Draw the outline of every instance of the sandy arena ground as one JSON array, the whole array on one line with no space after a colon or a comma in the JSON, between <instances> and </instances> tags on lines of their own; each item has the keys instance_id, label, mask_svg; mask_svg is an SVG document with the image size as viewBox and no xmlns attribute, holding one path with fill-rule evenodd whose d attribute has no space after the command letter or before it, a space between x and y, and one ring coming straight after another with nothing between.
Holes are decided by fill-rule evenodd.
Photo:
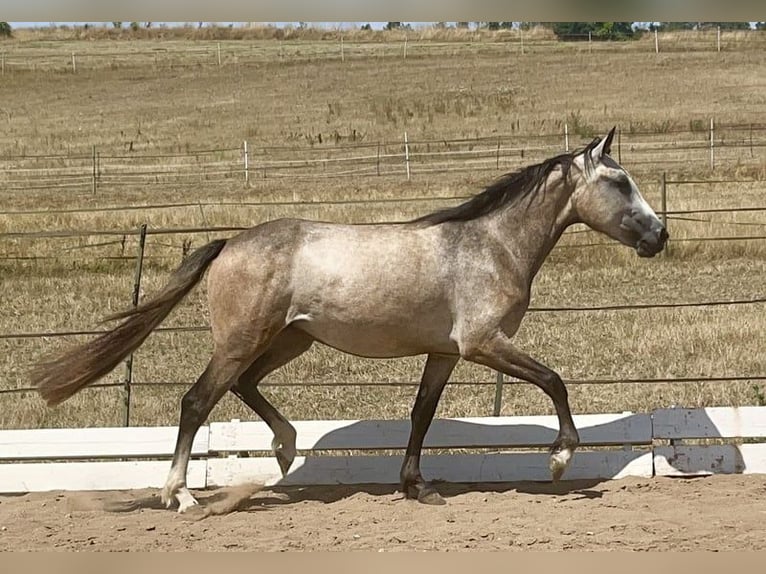
<instances>
[{"instance_id":1,"label":"sandy arena ground","mask_svg":"<svg viewBox=\"0 0 766 574\"><path fill-rule=\"evenodd\" d=\"M157 491L37 493L16 496L0 495L0 550L96 550L100 551L253 550L270 551L315 550L544 550L582 549L587 550L717 550L766 549L766 477L762 475L737 475L690 479L627 479L601 482L521 483L502 485L439 485L448 502L445 506L426 506L404 499L392 487L320 487L267 490L244 487L197 492L201 505L185 516L161 508Z\"/></svg>"}]
</instances>

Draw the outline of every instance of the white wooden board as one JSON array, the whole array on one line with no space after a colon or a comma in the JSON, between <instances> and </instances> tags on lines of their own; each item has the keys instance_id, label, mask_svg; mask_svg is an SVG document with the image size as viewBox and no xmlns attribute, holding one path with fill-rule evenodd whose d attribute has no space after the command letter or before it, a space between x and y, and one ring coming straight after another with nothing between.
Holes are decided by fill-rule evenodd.
<instances>
[{"instance_id":1,"label":"white wooden board","mask_svg":"<svg viewBox=\"0 0 766 574\"><path fill-rule=\"evenodd\" d=\"M282 478L276 460L270 457L209 459L207 480L208 486L225 486L249 483L273 485L393 484L398 484L402 458L393 456L320 456L316 457L297 457L287 477ZM470 455L442 455L424 456L422 460L422 473L428 478L457 482L549 481L548 455L540 453L494 453ZM577 452L562 479L566 480L600 478L620 478L628 476L652 477L652 452L614 450L605 451Z\"/></svg>"},{"instance_id":2,"label":"white wooden board","mask_svg":"<svg viewBox=\"0 0 766 574\"><path fill-rule=\"evenodd\" d=\"M152 457L172 457L178 432L177 427L110 427L106 428L9 430L0 431L0 460L60 459ZM205 426L200 428L195 437L192 449L192 456L208 455L208 436L209 428Z\"/></svg>"},{"instance_id":3,"label":"white wooden board","mask_svg":"<svg viewBox=\"0 0 766 574\"><path fill-rule=\"evenodd\" d=\"M115 490L163 487L170 468L170 461L110 461L104 462L21 463L0 464L0 492L9 493L32 492L58 490ZM206 483L206 461L196 460L190 462L187 483L190 488L204 488Z\"/></svg>"},{"instance_id":4,"label":"white wooden board","mask_svg":"<svg viewBox=\"0 0 766 574\"><path fill-rule=\"evenodd\" d=\"M556 416L531 416L527 417L490 417L434 420L426 436L424 446L428 448L521 447L547 447L554 441L559 428ZM297 446L298 450L393 449L406 448L411 426L408 420L348 420L344 421L293 421L297 434ZM651 417L646 414L628 414L582 415L573 417L584 446L633 444L631 445L651 444ZM211 423L209 448L212 452L267 451L271 449L272 433L265 423L233 421L229 423Z\"/></svg>"},{"instance_id":5,"label":"white wooden board","mask_svg":"<svg viewBox=\"0 0 766 574\"><path fill-rule=\"evenodd\" d=\"M47 459L58 460L75 459L75 462L0 462L0 492L22 492L48 490L102 490L162 487L171 461L88 461L76 459L133 458L170 458L175 444L177 427L9 430L0 432L0 461ZM700 409L665 409L646 414L581 415L574 418L584 445L651 445L652 436L664 439L766 437L766 407L720 408ZM564 479L700 475L718 473L766 473L766 443L760 444L698 446L690 445L663 446L644 451L617 450L577 451ZM252 482L271 484L352 484L367 483L398 484L402 456L298 456L289 476L284 480L273 457L239 458L233 457L191 461L188 480L191 488ZM486 448L546 447L557 433L557 418L551 417L496 417L436 420L426 438L426 448ZM423 472L430 478L458 482L496 482L550 479L547 453L504 452L483 454L423 456ZM296 421L299 450L405 448L409 433L410 421ZM210 452L269 451L272 433L263 422L217 423L199 430L192 450L195 457L208 457Z\"/></svg>"},{"instance_id":6,"label":"white wooden board","mask_svg":"<svg viewBox=\"0 0 766 574\"><path fill-rule=\"evenodd\" d=\"M691 445L663 446L654 448L654 467L656 476L701 476L715 474L743 474L766 473L766 444L754 444L732 445L711 445L703 446Z\"/></svg>"},{"instance_id":7,"label":"white wooden board","mask_svg":"<svg viewBox=\"0 0 766 574\"><path fill-rule=\"evenodd\" d=\"M655 438L667 439L708 438L766 437L766 407L712 407L701 409L690 409L678 408L657 410L653 412L653 433Z\"/></svg>"}]
</instances>

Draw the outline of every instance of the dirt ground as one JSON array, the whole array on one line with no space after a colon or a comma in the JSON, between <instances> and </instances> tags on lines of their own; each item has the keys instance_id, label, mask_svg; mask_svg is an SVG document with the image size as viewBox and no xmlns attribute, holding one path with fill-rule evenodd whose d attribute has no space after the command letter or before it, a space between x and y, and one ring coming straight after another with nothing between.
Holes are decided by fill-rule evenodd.
<instances>
[{"instance_id":1,"label":"dirt ground","mask_svg":"<svg viewBox=\"0 0 766 574\"><path fill-rule=\"evenodd\" d=\"M311 550L526 550L717 550L766 549L766 477L759 475L738 475L688 479L627 479L600 482L518 483L503 485L439 485L448 505L426 506L402 498L392 487L321 487L259 490L252 486L196 492L201 504L190 514L182 515L161 508L157 491L37 493L16 496L0 495L0 550L87 550L106 551L249 550L272 551Z\"/></svg>"}]
</instances>

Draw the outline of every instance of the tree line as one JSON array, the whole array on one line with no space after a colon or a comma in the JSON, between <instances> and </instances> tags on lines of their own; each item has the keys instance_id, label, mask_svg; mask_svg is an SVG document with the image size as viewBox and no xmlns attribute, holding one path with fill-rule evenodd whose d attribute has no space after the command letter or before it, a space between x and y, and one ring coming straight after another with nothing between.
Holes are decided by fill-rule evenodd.
<instances>
[{"instance_id":1,"label":"tree line","mask_svg":"<svg viewBox=\"0 0 766 574\"><path fill-rule=\"evenodd\" d=\"M468 29L472 26L477 29L495 30L516 29L528 30L535 27L549 28L559 39L566 40L592 38L598 40L625 40L638 38L646 31L714 30L719 28L726 31L751 29L750 22L655 22L649 23L627 22L453 22L435 22L433 27L442 28L454 27L460 29ZM387 22L384 29L389 30L412 30L411 24L404 22ZM12 37L12 28L8 22L0 22L0 37ZM128 27L135 31L142 27L150 28L153 22L129 22ZM766 30L766 22L755 22L755 30ZM125 22L111 22L114 29L122 29ZM370 23L359 26L363 30L372 30ZM307 23L301 22L299 27L306 27ZM204 22L199 22L199 28L203 26Z\"/></svg>"}]
</instances>

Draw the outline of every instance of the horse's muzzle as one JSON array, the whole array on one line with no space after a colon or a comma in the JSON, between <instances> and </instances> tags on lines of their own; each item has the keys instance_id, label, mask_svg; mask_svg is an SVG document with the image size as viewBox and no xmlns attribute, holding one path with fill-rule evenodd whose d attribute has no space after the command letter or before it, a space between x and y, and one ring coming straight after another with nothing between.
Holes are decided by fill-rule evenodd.
<instances>
[{"instance_id":1,"label":"horse's muzzle","mask_svg":"<svg viewBox=\"0 0 766 574\"><path fill-rule=\"evenodd\" d=\"M669 237L669 234L664 226L660 226L659 228L643 234L638 241L636 245L636 252L641 257L653 257L663 250Z\"/></svg>"}]
</instances>

